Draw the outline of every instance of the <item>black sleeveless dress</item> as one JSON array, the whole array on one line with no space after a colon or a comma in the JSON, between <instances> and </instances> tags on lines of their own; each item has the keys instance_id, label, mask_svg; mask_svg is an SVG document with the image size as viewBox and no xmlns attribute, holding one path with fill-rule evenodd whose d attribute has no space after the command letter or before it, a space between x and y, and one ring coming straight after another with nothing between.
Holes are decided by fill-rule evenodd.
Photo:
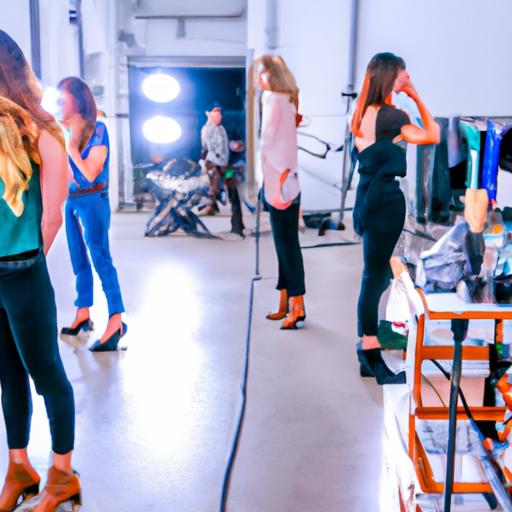
<instances>
[{"instance_id":1,"label":"black sleeveless dress","mask_svg":"<svg viewBox=\"0 0 512 512\"><path fill-rule=\"evenodd\" d=\"M399 135L403 126L411 122L406 113L384 104L376 115L376 142L358 154L360 178L356 193L356 198L353 214L354 230L363 238L363 250L364 264L361 288L358 303L358 335L376 335L378 326L378 308L380 297L389 284L392 275L389 262L404 226L406 209L405 200L396 177L405 177L407 169L405 147L393 142L394 138Z\"/></svg>"}]
</instances>

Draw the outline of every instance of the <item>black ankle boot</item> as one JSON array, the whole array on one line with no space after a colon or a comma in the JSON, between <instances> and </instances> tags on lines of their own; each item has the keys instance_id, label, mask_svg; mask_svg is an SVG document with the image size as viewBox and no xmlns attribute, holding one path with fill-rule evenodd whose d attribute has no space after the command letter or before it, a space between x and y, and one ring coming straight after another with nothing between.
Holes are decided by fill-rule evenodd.
<instances>
[{"instance_id":1,"label":"black ankle boot","mask_svg":"<svg viewBox=\"0 0 512 512\"><path fill-rule=\"evenodd\" d=\"M358 359L361 365L361 376L374 376L379 385L392 384L403 384L406 382L404 370L396 374L389 369L382 358L381 349L373 349L363 350L360 344L358 344L357 353Z\"/></svg>"}]
</instances>

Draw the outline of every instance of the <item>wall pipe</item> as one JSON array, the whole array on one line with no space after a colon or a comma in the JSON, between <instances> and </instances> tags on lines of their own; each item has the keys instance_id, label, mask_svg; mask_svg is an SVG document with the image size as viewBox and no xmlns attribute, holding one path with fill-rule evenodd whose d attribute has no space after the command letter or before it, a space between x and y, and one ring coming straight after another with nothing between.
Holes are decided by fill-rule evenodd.
<instances>
[{"instance_id":1,"label":"wall pipe","mask_svg":"<svg viewBox=\"0 0 512 512\"><path fill-rule=\"evenodd\" d=\"M355 79L357 59L358 26L359 6L359 0L351 0L351 19L349 41L348 77L347 82L346 93L350 93L354 92L355 84Z\"/></svg>"},{"instance_id":2,"label":"wall pipe","mask_svg":"<svg viewBox=\"0 0 512 512\"><path fill-rule=\"evenodd\" d=\"M78 50L79 70L80 78L85 79L85 69L84 46L83 24L82 15L82 0L76 0L77 28L78 26Z\"/></svg>"},{"instance_id":3,"label":"wall pipe","mask_svg":"<svg viewBox=\"0 0 512 512\"><path fill-rule=\"evenodd\" d=\"M39 0L30 0L29 6L30 12L30 22L31 44L31 66L36 76L41 79L42 75L41 56L41 47L40 24L40 17Z\"/></svg>"},{"instance_id":4,"label":"wall pipe","mask_svg":"<svg viewBox=\"0 0 512 512\"><path fill-rule=\"evenodd\" d=\"M274 50L278 48L278 0L266 0L266 12L265 41L265 45L266 51Z\"/></svg>"}]
</instances>

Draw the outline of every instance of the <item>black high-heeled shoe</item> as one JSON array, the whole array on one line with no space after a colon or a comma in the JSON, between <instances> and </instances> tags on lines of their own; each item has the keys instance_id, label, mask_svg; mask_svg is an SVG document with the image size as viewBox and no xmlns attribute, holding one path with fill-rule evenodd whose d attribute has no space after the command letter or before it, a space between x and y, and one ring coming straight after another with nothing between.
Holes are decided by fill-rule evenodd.
<instances>
[{"instance_id":1,"label":"black high-heeled shoe","mask_svg":"<svg viewBox=\"0 0 512 512\"><path fill-rule=\"evenodd\" d=\"M63 327L61 330L61 336L77 336L81 331L88 332L94 330L94 325L91 319L86 319L73 328L71 327Z\"/></svg>"},{"instance_id":2,"label":"black high-heeled shoe","mask_svg":"<svg viewBox=\"0 0 512 512\"><path fill-rule=\"evenodd\" d=\"M395 384L404 384L406 380L405 370L396 374L389 369L382 358L381 349L371 349L363 350L362 345L358 342L357 353L358 359L361 365L360 370L361 376L368 376L375 377L377 382L380 385Z\"/></svg>"},{"instance_id":3,"label":"black high-heeled shoe","mask_svg":"<svg viewBox=\"0 0 512 512\"><path fill-rule=\"evenodd\" d=\"M116 351L120 340L126 333L128 329L127 325L123 321L122 327L112 334L105 342L101 343L99 339L88 349L92 352L99 352Z\"/></svg>"}]
</instances>

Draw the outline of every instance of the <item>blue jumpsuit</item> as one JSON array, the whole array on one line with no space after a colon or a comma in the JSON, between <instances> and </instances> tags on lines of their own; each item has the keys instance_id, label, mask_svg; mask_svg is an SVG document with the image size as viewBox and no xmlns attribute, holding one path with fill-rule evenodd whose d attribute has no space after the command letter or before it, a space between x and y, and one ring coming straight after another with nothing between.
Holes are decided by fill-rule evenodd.
<instances>
[{"instance_id":1,"label":"blue jumpsuit","mask_svg":"<svg viewBox=\"0 0 512 512\"><path fill-rule=\"evenodd\" d=\"M89 249L93 265L100 278L108 304L109 316L124 312L124 307L117 274L111 257L108 232L110 227L111 213L108 194L109 172L109 139L106 125L98 120L93 135L81 155L83 159L87 158L92 148L96 146L106 146L108 153L102 170L93 183L88 181L70 158L74 181L71 185L65 211L66 229L67 238L73 270L76 277L77 298L74 305L79 308L93 306L93 274L87 251Z\"/></svg>"}]
</instances>

